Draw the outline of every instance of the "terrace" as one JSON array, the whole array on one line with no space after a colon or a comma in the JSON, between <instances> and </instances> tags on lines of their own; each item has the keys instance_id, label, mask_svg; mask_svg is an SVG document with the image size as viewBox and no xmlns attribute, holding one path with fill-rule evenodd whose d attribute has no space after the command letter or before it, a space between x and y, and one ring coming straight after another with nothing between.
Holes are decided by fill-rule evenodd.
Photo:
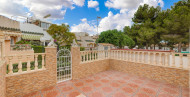
<instances>
[{"instance_id":1,"label":"terrace","mask_svg":"<svg viewBox=\"0 0 190 97\"><path fill-rule=\"evenodd\" d=\"M68 49L64 49L57 52L57 48L53 46L45 47L45 53L36 54L32 55L27 55L23 54L23 56L28 56L27 62L25 58L26 65L22 64L25 57L19 56L9 56L9 60L6 65L3 61L0 66L0 71L3 76L0 77L2 83L0 84L1 88L0 94L9 97L17 96L22 97L22 96L29 97L95 97L189 97L189 78L190 58L190 54L177 53L170 51L165 52L157 51L128 50L113 50L91 51L80 51L80 48L73 46L70 52ZM13 66L12 61L14 58L19 60L17 66ZM39 56L42 56L40 62L38 61ZM8 63L8 71L6 67ZM32 60L28 57L33 57Z\"/></svg>"},{"instance_id":2,"label":"terrace","mask_svg":"<svg viewBox=\"0 0 190 97\"><path fill-rule=\"evenodd\" d=\"M43 89L39 91L25 95L25 97L75 97L189 97L189 90L190 89L179 86L177 86L159 81L157 81L143 77L139 77L134 75L130 75L126 73L116 71L112 70L108 70L108 71L101 72L91 76L89 76L85 78L68 81L59 83L55 86Z\"/></svg>"}]
</instances>

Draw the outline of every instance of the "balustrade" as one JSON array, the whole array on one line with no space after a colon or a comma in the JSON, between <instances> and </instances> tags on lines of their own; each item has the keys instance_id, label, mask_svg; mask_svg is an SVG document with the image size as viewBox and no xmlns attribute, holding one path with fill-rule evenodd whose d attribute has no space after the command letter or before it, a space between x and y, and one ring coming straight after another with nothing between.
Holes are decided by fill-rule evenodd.
<instances>
[{"instance_id":1,"label":"balustrade","mask_svg":"<svg viewBox=\"0 0 190 97\"><path fill-rule=\"evenodd\" d=\"M96 60L107 59L111 58L112 59L122 60L132 62L146 64L161 66L171 67L174 68L179 68L177 67L184 69L190 68L190 55L188 54L187 53L188 66L184 65L184 61L183 63L184 58L183 54L179 53L163 52L146 51L142 51L124 50L111 50L109 51L82 51L81 53L81 62L86 62ZM83 59L84 59L87 53L90 54L90 60L82 60ZM176 58L180 60L178 60L176 62ZM175 56L177 54L180 56ZM97 59L96 57L97 54ZM177 64L175 63L178 62ZM96 58L93 58L94 57Z\"/></svg>"},{"instance_id":2,"label":"balustrade","mask_svg":"<svg viewBox=\"0 0 190 97\"><path fill-rule=\"evenodd\" d=\"M23 55L15 56L17 55L12 56L8 56L9 63L8 64L8 75L14 74L17 73L23 73L33 71L43 69L44 71L45 67L45 53L37 53L34 55ZM15 64L14 62L14 67L12 61L13 60L18 60L18 64ZM26 56L26 60L25 58ZM32 58L33 57L35 58ZM39 58L40 57L42 58ZM32 64L34 65L31 65Z\"/></svg>"}]
</instances>

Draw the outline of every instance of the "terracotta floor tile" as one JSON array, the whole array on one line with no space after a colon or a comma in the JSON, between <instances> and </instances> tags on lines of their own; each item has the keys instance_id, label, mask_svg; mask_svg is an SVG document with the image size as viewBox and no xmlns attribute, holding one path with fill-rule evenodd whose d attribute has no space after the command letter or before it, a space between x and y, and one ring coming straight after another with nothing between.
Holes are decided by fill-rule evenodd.
<instances>
[{"instance_id":1,"label":"terracotta floor tile","mask_svg":"<svg viewBox=\"0 0 190 97\"><path fill-rule=\"evenodd\" d=\"M80 89L80 90L84 92L84 93L88 93L93 91L93 87L87 86L85 86Z\"/></svg>"},{"instance_id":2,"label":"terracotta floor tile","mask_svg":"<svg viewBox=\"0 0 190 97\"><path fill-rule=\"evenodd\" d=\"M130 95L134 94L135 90L129 87L123 87L122 89L124 93L126 93Z\"/></svg>"},{"instance_id":3,"label":"terracotta floor tile","mask_svg":"<svg viewBox=\"0 0 190 97\"><path fill-rule=\"evenodd\" d=\"M179 91L171 88L164 88L163 91L168 93L171 94L176 94L174 95L179 94Z\"/></svg>"},{"instance_id":4,"label":"terracotta floor tile","mask_svg":"<svg viewBox=\"0 0 190 97\"><path fill-rule=\"evenodd\" d=\"M85 83L81 82L78 82L76 83L73 84L77 87L81 87L84 86Z\"/></svg>"},{"instance_id":5,"label":"terracotta floor tile","mask_svg":"<svg viewBox=\"0 0 190 97\"><path fill-rule=\"evenodd\" d=\"M66 92L71 91L74 89L72 86L66 86L62 87L61 91L62 89L62 92Z\"/></svg>"},{"instance_id":6,"label":"terracotta floor tile","mask_svg":"<svg viewBox=\"0 0 190 97\"><path fill-rule=\"evenodd\" d=\"M37 96L42 97L40 96L47 97L57 97L55 96L62 97L74 97L82 94L87 96L88 97L189 97L190 95L189 96L190 93L188 88L182 88L178 86L173 85L157 81L142 77L134 76L136 75L131 75L121 72L111 70L109 71L102 72L95 74L95 75L80 79L67 81L59 83L55 86L53 87L49 87L41 90L41 93L40 91L32 93L25 95L27 97Z\"/></svg>"},{"instance_id":7,"label":"terracotta floor tile","mask_svg":"<svg viewBox=\"0 0 190 97\"><path fill-rule=\"evenodd\" d=\"M149 94L143 93L138 93L133 97L152 97L148 95Z\"/></svg>"},{"instance_id":8,"label":"terracotta floor tile","mask_svg":"<svg viewBox=\"0 0 190 97\"><path fill-rule=\"evenodd\" d=\"M51 91L47 91L41 94L43 94L43 97L57 97L61 95L62 94L58 91L60 90L55 90Z\"/></svg>"},{"instance_id":9,"label":"terracotta floor tile","mask_svg":"<svg viewBox=\"0 0 190 97\"><path fill-rule=\"evenodd\" d=\"M106 93L111 93L113 90L113 88L106 86L108 87L102 87L102 91Z\"/></svg>"},{"instance_id":10,"label":"terracotta floor tile","mask_svg":"<svg viewBox=\"0 0 190 97\"><path fill-rule=\"evenodd\" d=\"M113 87L120 87L121 85L119 83L113 82L109 84Z\"/></svg>"},{"instance_id":11,"label":"terracotta floor tile","mask_svg":"<svg viewBox=\"0 0 190 97\"><path fill-rule=\"evenodd\" d=\"M126 93L121 92L117 92L113 94L112 97L132 97L128 95L126 95Z\"/></svg>"},{"instance_id":12,"label":"terracotta floor tile","mask_svg":"<svg viewBox=\"0 0 190 97\"><path fill-rule=\"evenodd\" d=\"M138 89L139 87L139 85L132 83L128 83L127 85L132 88L134 89Z\"/></svg>"},{"instance_id":13,"label":"terracotta floor tile","mask_svg":"<svg viewBox=\"0 0 190 97\"><path fill-rule=\"evenodd\" d=\"M87 83L91 83L95 80L91 79L88 79L84 81Z\"/></svg>"},{"instance_id":14,"label":"terracotta floor tile","mask_svg":"<svg viewBox=\"0 0 190 97\"><path fill-rule=\"evenodd\" d=\"M94 82L96 83L93 83L93 86L97 88L102 86L102 84L98 82Z\"/></svg>"},{"instance_id":15,"label":"terracotta floor tile","mask_svg":"<svg viewBox=\"0 0 190 97\"><path fill-rule=\"evenodd\" d=\"M141 91L148 94L152 95L156 95L157 92L155 90L148 88L141 88L140 91Z\"/></svg>"},{"instance_id":16,"label":"terracotta floor tile","mask_svg":"<svg viewBox=\"0 0 190 97\"><path fill-rule=\"evenodd\" d=\"M90 94L89 95L88 97L106 97L103 93L99 91L96 91Z\"/></svg>"},{"instance_id":17,"label":"terracotta floor tile","mask_svg":"<svg viewBox=\"0 0 190 97\"><path fill-rule=\"evenodd\" d=\"M108 83L110 81L106 79L101 79L103 80L99 80L103 83Z\"/></svg>"},{"instance_id":18,"label":"terracotta floor tile","mask_svg":"<svg viewBox=\"0 0 190 97\"><path fill-rule=\"evenodd\" d=\"M51 86L53 87L50 87L42 89L42 92L49 91L57 88L55 86Z\"/></svg>"},{"instance_id":19,"label":"terracotta floor tile","mask_svg":"<svg viewBox=\"0 0 190 97\"><path fill-rule=\"evenodd\" d=\"M83 93L81 93L78 91L73 91L69 93L68 93L66 97L75 97L81 95ZM83 94L83 95L84 95L85 94Z\"/></svg>"},{"instance_id":20,"label":"terracotta floor tile","mask_svg":"<svg viewBox=\"0 0 190 97\"><path fill-rule=\"evenodd\" d=\"M158 97L175 97L177 96L173 96L169 94L163 93L159 94L158 93Z\"/></svg>"}]
</instances>

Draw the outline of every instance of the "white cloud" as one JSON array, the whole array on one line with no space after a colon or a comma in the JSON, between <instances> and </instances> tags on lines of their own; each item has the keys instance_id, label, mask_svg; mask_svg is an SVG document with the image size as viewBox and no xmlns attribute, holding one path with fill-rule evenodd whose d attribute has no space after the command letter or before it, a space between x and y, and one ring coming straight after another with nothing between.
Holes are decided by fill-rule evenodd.
<instances>
[{"instance_id":1,"label":"white cloud","mask_svg":"<svg viewBox=\"0 0 190 97\"><path fill-rule=\"evenodd\" d=\"M87 22L87 20L88 19L84 18L80 20L83 22Z\"/></svg>"},{"instance_id":2,"label":"white cloud","mask_svg":"<svg viewBox=\"0 0 190 97\"><path fill-rule=\"evenodd\" d=\"M125 11L128 10L137 8L139 5L144 4L148 4L155 7L155 6L160 5L162 8L164 5L164 4L162 0L108 0L105 2L105 6L109 8L113 8L122 10L122 13L124 9Z\"/></svg>"},{"instance_id":3,"label":"white cloud","mask_svg":"<svg viewBox=\"0 0 190 97\"><path fill-rule=\"evenodd\" d=\"M73 2L77 5L82 7L84 4L85 0L73 0Z\"/></svg>"},{"instance_id":4,"label":"white cloud","mask_svg":"<svg viewBox=\"0 0 190 97\"><path fill-rule=\"evenodd\" d=\"M88 8L95 8L97 12L98 10L99 12L99 8L98 5L99 7L99 2L98 1L94 1L90 0L89 2L88 0Z\"/></svg>"},{"instance_id":5,"label":"white cloud","mask_svg":"<svg viewBox=\"0 0 190 97\"><path fill-rule=\"evenodd\" d=\"M0 0L0 14L3 15L10 17L16 15L25 15L26 13L24 11L24 6L22 6L22 5L17 3L13 0L14 1L10 0Z\"/></svg>"},{"instance_id":6,"label":"white cloud","mask_svg":"<svg viewBox=\"0 0 190 97\"><path fill-rule=\"evenodd\" d=\"M71 32L86 32L90 34L91 35L96 34L96 25L93 25L95 24L86 20L88 19L84 18L82 20L81 18L81 23L80 24L71 26Z\"/></svg>"},{"instance_id":7,"label":"white cloud","mask_svg":"<svg viewBox=\"0 0 190 97\"><path fill-rule=\"evenodd\" d=\"M9 17L14 15L19 16L17 15L27 16L27 14L31 14L36 16L37 18L41 18L46 15L49 14L51 14L51 17L48 18L55 19L63 19L66 12L67 8L73 9L75 8L74 5L81 6L83 6L85 1L86 0L0 0L0 13Z\"/></svg>"},{"instance_id":8,"label":"white cloud","mask_svg":"<svg viewBox=\"0 0 190 97\"><path fill-rule=\"evenodd\" d=\"M116 29L121 30L126 26L130 26L132 22L131 21L132 15L130 15L130 13L133 14L133 11L131 11L127 13L119 13L115 15L112 15L114 14L110 11L108 14L108 16L103 18L100 22L99 26L100 32L105 31L111 29Z\"/></svg>"},{"instance_id":9,"label":"white cloud","mask_svg":"<svg viewBox=\"0 0 190 97\"><path fill-rule=\"evenodd\" d=\"M132 23L132 18L134 15L134 14L138 8L139 5L148 4L155 7L159 5L160 5L162 8L164 4L162 0L109 0L105 2L105 6L107 6L109 8L119 9L120 11L121 12L114 15L111 11L110 11L107 16L101 19L99 25L99 33L103 31L109 30L112 29L124 30L122 29L126 26L130 26ZM96 23L96 21L91 23L88 22L86 18L80 20L82 21L81 23L77 25L73 25L71 28L71 31L76 32L87 32L91 34L96 34L97 32L96 28L98 28L92 23Z\"/></svg>"}]
</instances>

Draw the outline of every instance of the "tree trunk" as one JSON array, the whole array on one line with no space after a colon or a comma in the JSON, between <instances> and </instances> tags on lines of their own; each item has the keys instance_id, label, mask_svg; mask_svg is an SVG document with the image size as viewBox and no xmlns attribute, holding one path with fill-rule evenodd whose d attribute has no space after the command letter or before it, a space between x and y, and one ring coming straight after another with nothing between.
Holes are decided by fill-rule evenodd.
<instances>
[{"instance_id":1,"label":"tree trunk","mask_svg":"<svg viewBox=\"0 0 190 97\"><path fill-rule=\"evenodd\" d=\"M148 49L148 44L146 44L146 49Z\"/></svg>"},{"instance_id":2,"label":"tree trunk","mask_svg":"<svg viewBox=\"0 0 190 97\"><path fill-rule=\"evenodd\" d=\"M154 45L154 51L155 49L155 43Z\"/></svg>"},{"instance_id":3,"label":"tree trunk","mask_svg":"<svg viewBox=\"0 0 190 97\"><path fill-rule=\"evenodd\" d=\"M182 53L181 52L181 49L182 43L180 42L178 46L178 52Z\"/></svg>"}]
</instances>

